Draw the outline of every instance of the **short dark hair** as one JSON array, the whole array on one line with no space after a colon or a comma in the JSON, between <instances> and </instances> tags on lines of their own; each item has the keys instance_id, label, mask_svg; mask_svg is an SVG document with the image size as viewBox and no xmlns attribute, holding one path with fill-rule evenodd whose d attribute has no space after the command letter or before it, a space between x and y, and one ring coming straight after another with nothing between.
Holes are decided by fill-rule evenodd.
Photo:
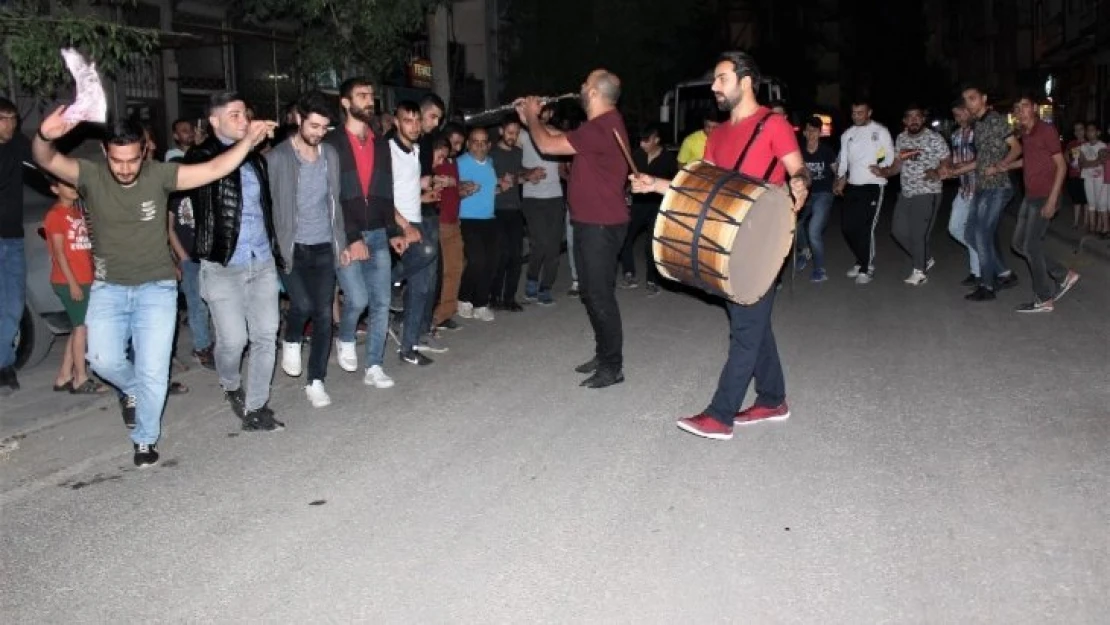
<instances>
[{"instance_id":1,"label":"short dark hair","mask_svg":"<svg viewBox=\"0 0 1110 625\"><path fill-rule=\"evenodd\" d=\"M1024 100L1028 101L1035 106L1041 103L1041 96L1035 92L1030 90L1024 90L1019 93L1017 98L1014 99L1015 103Z\"/></svg>"},{"instance_id":2,"label":"short dark hair","mask_svg":"<svg viewBox=\"0 0 1110 625\"><path fill-rule=\"evenodd\" d=\"M652 123L644 126L640 133L640 139L645 140L654 136L662 139L663 136L660 125L656 123Z\"/></svg>"},{"instance_id":3,"label":"short dark hair","mask_svg":"<svg viewBox=\"0 0 1110 625\"><path fill-rule=\"evenodd\" d=\"M873 108L869 99L865 97L858 97L853 99L851 103L851 107L855 107L864 106L869 109L873 109Z\"/></svg>"},{"instance_id":4,"label":"short dark hair","mask_svg":"<svg viewBox=\"0 0 1110 625\"><path fill-rule=\"evenodd\" d=\"M302 116L302 120L312 114L316 114L327 119L330 122L336 119L331 104L326 95L321 92L316 90L312 90L307 92L300 97L296 104L296 111Z\"/></svg>"},{"instance_id":5,"label":"short dark hair","mask_svg":"<svg viewBox=\"0 0 1110 625\"><path fill-rule=\"evenodd\" d=\"M216 109L225 107L231 103L239 101L243 102L245 106L248 106L244 97L236 91L229 91L227 92L215 93L210 96L207 109L208 115L212 115Z\"/></svg>"},{"instance_id":6,"label":"short dark hair","mask_svg":"<svg viewBox=\"0 0 1110 625\"><path fill-rule=\"evenodd\" d=\"M963 84L960 89L960 93L962 94L965 92L970 90L975 91L982 95L990 97L987 90L983 88L981 84L973 81L970 81Z\"/></svg>"},{"instance_id":7,"label":"short dark hair","mask_svg":"<svg viewBox=\"0 0 1110 625\"><path fill-rule=\"evenodd\" d=\"M955 109L965 109L966 105L962 98L957 98L951 102L950 108Z\"/></svg>"},{"instance_id":8,"label":"short dark hair","mask_svg":"<svg viewBox=\"0 0 1110 625\"><path fill-rule=\"evenodd\" d=\"M117 120L107 126L102 142L105 149L111 146L123 146L145 142L144 129L138 122L132 119Z\"/></svg>"},{"instance_id":9,"label":"short dark hair","mask_svg":"<svg viewBox=\"0 0 1110 625\"><path fill-rule=\"evenodd\" d=\"M18 110L15 104L10 100L4 97L0 97L0 113L11 114L18 115Z\"/></svg>"},{"instance_id":10,"label":"short dark hair","mask_svg":"<svg viewBox=\"0 0 1110 625\"><path fill-rule=\"evenodd\" d=\"M393 113L395 117L400 118L402 113L406 113L420 115L421 109L417 103L411 100L403 100L398 103Z\"/></svg>"},{"instance_id":11,"label":"short dark hair","mask_svg":"<svg viewBox=\"0 0 1110 625\"><path fill-rule=\"evenodd\" d=\"M452 148L447 134L442 132L435 135L432 142L432 146L433 150L442 149L446 149L449 153Z\"/></svg>"},{"instance_id":12,"label":"short dark hair","mask_svg":"<svg viewBox=\"0 0 1110 625\"><path fill-rule=\"evenodd\" d=\"M419 111L424 111L434 107L439 109L442 114L446 114L446 108L442 99L437 95L433 93L427 93L419 100Z\"/></svg>"},{"instance_id":13,"label":"short dark hair","mask_svg":"<svg viewBox=\"0 0 1110 625\"><path fill-rule=\"evenodd\" d=\"M912 102L904 106L904 114L907 114L912 111L916 111L921 113L922 115L926 115L926 108L918 103Z\"/></svg>"},{"instance_id":14,"label":"short dark hair","mask_svg":"<svg viewBox=\"0 0 1110 625\"><path fill-rule=\"evenodd\" d=\"M186 123L193 127L194 123L194 120L189 118L176 118L171 125L171 129L176 132L176 129L179 124Z\"/></svg>"},{"instance_id":15,"label":"short dark hair","mask_svg":"<svg viewBox=\"0 0 1110 625\"><path fill-rule=\"evenodd\" d=\"M518 115L514 112L510 112L503 116L501 120L500 127L505 128L510 125L515 124L519 125L523 125Z\"/></svg>"},{"instance_id":16,"label":"short dark hair","mask_svg":"<svg viewBox=\"0 0 1110 625\"><path fill-rule=\"evenodd\" d=\"M373 82L368 78L361 76L357 76L346 79L342 82L339 88L340 98L350 99L355 88L363 86L368 86L373 87Z\"/></svg>"},{"instance_id":17,"label":"short dark hair","mask_svg":"<svg viewBox=\"0 0 1110 625\"><path fill-rule=\"evenodd\" d=\"M820 131L824 126L824 122L819 116L813 115L804 120L804 126L807 128L814 128Z\"/></svg>"},{"instance_id":18,"label":"short dark hair","mask_svg":"<svg viewBox=\"0 0 1110 625\"><path fill-rule=\"evenodd\" d=\"M442 130L442 136L449 139L453 135L459 135L465 138L467 135L466 131L463 126L455 122L447 123Z\"/></svg>"},{"instance_id":19,"label":"short dark hair","mask_svg":"<svg viewBox=\"0 0 1110 625\"><path fill-rule=\"evenodd\" d=\"M754 59L750 54L740 51L731 51L723 54L719 57L717 63L728 62L732 63L738 79L741 79L746 76L751 78L752 90L757 93L761 82L761 74L758 66Z\"/></svg>"}]
</instances>

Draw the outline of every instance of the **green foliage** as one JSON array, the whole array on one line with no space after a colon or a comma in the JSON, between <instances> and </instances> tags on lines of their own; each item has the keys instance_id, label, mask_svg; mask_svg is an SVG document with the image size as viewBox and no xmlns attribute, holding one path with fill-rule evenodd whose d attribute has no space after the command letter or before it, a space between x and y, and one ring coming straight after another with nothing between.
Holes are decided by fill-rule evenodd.
<instances>
[{"instance_id":1,"label":"green foliage","mask_svg":"<svg viewBox=\"0 0 1110 625\"><path fill-rule=\"evenodd\" d=\"M41 16L41 3L33 0L16 0L0 7L0 30L3 34L3 55L11 65L15 79L23 89L38 97L47 98L54 96L60 87L69 83L70 79L59 52L61 48L73 47L95 62L102 73L113 76L134 62L153 53L158 41L158 33L154 30L125 26L101 17L91 11L89 2L55 2L50 16ZM5 84L9 76L0 71L0 84Z\"/></svg>"},{"instance_id":2,"label":"green foliage","mask_svg":"<svg viewBox=\"0 0 1110 625\"><path fill-rule=\"evenodd\" d=\"M344 73L355 69L374 78L395 67L409 47L409 36L421 29L428 11L445 0L242 0L235 9L242 20L256 26L274 22L296 26L297 69L308 74L334 69Z\"/></svg>"}]
</instances>

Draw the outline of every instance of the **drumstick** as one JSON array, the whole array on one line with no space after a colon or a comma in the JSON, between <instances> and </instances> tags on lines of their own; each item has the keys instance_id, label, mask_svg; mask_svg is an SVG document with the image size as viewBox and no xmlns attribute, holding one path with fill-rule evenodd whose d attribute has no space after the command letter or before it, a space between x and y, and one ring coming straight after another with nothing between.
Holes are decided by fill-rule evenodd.
<instances>
[{"instance_id":1,"label":"drumstick","mask_svg":"<svg viewBox=\"0 0 1110 625\"><path fill-rule=\"evenodd\" d=\"M628 165L634 175L639 176L639 173L633 161L632 157L619 132L617 129L613 129L613 133Z\"/></svg>"}]
</instances>

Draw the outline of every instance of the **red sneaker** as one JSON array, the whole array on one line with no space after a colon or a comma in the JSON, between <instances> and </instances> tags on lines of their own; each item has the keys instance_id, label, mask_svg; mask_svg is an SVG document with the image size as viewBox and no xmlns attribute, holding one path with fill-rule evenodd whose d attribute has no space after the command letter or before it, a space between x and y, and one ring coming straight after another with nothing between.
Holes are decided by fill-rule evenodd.
<instances>
[{"instance_id":1,"label":"red sneaker","mask_svg":"<svg viewBox=\"0 0 1110 625\"><path fill-rule=\"evenodd\" d=\"M704 414L700 414L696 416L682 419L677 422L677 426L681 429L692 434L711 439L718 440L730 440L733 436L733 428L720 422L708 415Z\"/></svg>"},{"instance_id":2,"label":"red sneaker","mask_svg":"<svg viewBox=\"0 0 1110 625\"><path fill-rule=\"evenodd\" d=\"M734 422L734 426L738 426L768 421L782 421L788 419L790 415L789 408L785 402L778 407L769 407L754 405L738 413L735 417Z\"/></svg>"}]
</instances>

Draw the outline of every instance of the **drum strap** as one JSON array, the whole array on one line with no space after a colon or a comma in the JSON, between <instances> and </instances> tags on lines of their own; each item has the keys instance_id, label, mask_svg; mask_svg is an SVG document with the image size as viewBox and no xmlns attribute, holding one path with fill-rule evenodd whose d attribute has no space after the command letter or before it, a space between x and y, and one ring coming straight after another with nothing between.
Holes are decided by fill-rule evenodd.
<instances>
[{"instance_id":1,"label":"drum strap","mask_svg":"<svg viewBox=\"0 0 1110 625\"><path fill-rule=\"evenodd\" d=\"M758 121L753 132L738 158L732 169L735 171L739 171L753 145L763 129L766 122L773 113L768 110ZM769 166L762 179L767 181L778 163L778 158L773 156Z\"/></svg>"}]
</instances>

